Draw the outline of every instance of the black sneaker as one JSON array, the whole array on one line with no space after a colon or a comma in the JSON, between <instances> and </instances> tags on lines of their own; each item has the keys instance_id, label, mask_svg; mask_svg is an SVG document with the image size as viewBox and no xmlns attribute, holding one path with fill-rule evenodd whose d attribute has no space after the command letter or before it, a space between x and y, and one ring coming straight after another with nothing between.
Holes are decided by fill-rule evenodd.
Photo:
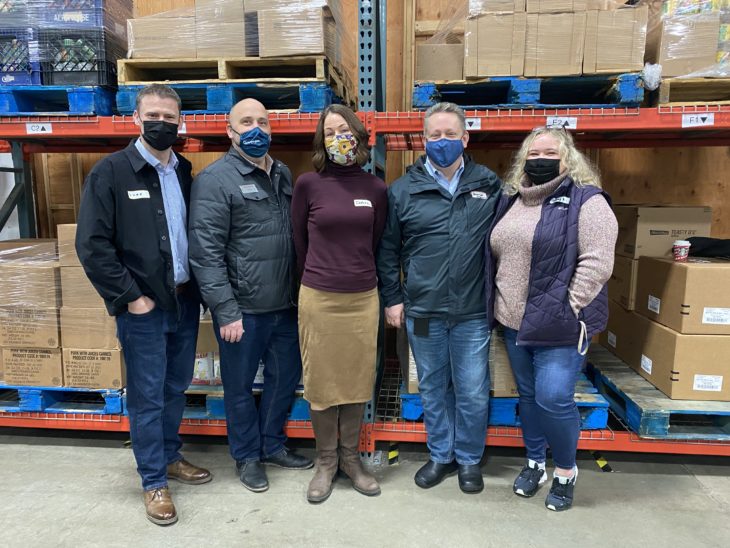
<instances>
[{"instance_id":1,"label":"black sneaker","mask_svg":"<svg viewBox=\"0 0 730 548\"><path fill-rule=\"evenodd\" d=\"M554 477L552 485L545 502L545 506L550 510L558 512L567 510L571 508L573 501L574 488L577 478L578 471L576 467L574 476L569 479ZM561 482L561 479L567 480L565 482Z\"/></svg>"},{"instance_id":2,"label":"black sneaker","mask_svg":"<svg viewBox=\"0 0 730 548\"><path fill-rule=\"evenodd\" d=\"M304 470L312 468L314 464L313 461L308 458L289 451L286 447L283 451L276 455L263 459L262 462L266 464L286 469L295 470Z\"/></svg>"},{"instance_id":3,"label":"black sneaker","mask_svg":"<svg viewBox=\"0 0 730 548\"><path fill-rule=\"evenodd\" d=\"M517 478L515 480L513 486L513 492L517 495L525 497L531 497L535 495L541 485L547 481L547 473L545 469L540 467L533 461L529 461L528 465L524 466ZM530 466L531 463L535 466Z\"/></svg>"},{"instance_id":4,"label":"black sneaker","mask_svg":"<svg viewBox=\"0 0 730 548\"><path fill-rule=\"evenodd\" d=\"M263 492L269 489L269 485L268 480L266 475L265 468L260 461L250 461L248 462L237 462L236 467L241 483L248 489L253 492Z\"/></svg>"}]
</instances>

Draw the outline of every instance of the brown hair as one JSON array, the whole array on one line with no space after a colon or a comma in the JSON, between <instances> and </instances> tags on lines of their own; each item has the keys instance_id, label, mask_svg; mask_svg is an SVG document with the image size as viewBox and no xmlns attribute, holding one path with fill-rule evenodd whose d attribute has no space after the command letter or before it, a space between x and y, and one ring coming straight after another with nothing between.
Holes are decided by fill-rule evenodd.
<instances>
[{"instance_id":1,"label":"brown hair","mask_svg":"<svg viewBox=\"0 0 730 548\"><path fill-rule=\"evenodd\" d=\"M362 166L369 160L370 154L370 147L368 142L369 136L363 124L353 111L344 105L336 104L329 106L323 110L319 119L315 133L313 143L313 151L312 162L314 167L317 172L322 172L325 168L328 158L324 142L324 124L326 117L330 114L338 114L344 118L357 142L356 157L356 163Z\"/></svg>"},{"instance_id":2,"label":"brown hair","mask_svg":"<svg viewBox=\"0 0 730 548\"><path fill-rule=\"evenodd\" d=\"M170 99L175 100L178 106L178 110L180 111L182 107L182 102L177 92L169 86L164 84L151 84L141 89L137 94L136 99L135 109L139 111L141 100L146 96L154 95L161 98Z\"/></svg>"}]
</instances>

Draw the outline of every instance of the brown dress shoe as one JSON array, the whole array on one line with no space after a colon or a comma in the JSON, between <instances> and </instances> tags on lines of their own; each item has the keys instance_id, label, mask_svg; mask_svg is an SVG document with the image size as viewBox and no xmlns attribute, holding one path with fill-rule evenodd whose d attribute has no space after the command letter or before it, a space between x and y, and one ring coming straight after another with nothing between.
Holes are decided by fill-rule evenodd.
<instances>
[{"instance_id":1,"label":"brown dress shoe","mask_svg":"<svg viewBox=\"0 0 730 548\"><path fill-rule=\"evenodd\" d=\"M211 481L213 477L211 473L206 469L195 466L183 459L178 461L167 466L167 475L168 479L173 479L186 484L202 484Z\"/></svg>"},{"instance_id":2,"label":"brown dress shoe","mask_svg":"<svg viewBox=\"0 0 730 548\"><path fill-rule=\"evenodd\" d=\"M168 488L165 487L144 491L144 499L146 510L147 518L154 523L162 526L174 524L179 520Z\"/></svg>"}]
</instances>

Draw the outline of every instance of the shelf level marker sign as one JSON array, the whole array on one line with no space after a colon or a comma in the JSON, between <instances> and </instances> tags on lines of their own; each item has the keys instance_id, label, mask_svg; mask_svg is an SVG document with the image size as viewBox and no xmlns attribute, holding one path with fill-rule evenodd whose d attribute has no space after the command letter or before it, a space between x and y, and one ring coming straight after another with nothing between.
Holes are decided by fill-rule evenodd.
<instances>
[{"instance_id":1,"label":"shelf level marker sign","mask_svg":"<svg viewBox=\"0 0 730 548\"><path fill-rule=\"evenodd\" d=\"M715 126L714 113L703 113L701 114L682 114L682 128L700 127L709 126Z\"/></svg>"},{"instance_id":2,"label":"shelf level marker sign","mask_svg":"<svg viewBox=\"0 0 730 548\"><path fill-rule=\"evenodd\" d=\"M481 125L481 118L477 117L468 117L465 119L466 127L467 131L474 130L474 131L481 130L482 126Z\"/></svg>"},{"instance_id":3,"label":"shelf level marker sign","mask_svg":"<svg viewBox=\"0 0 730 548\"><path fill-rule=\"evenodd\" d=\"M578 117L570 117L548 116L546 123L546 127L551 128L560 129L560 128L568 130L569 129L576 130L578 126Z\"/></svg>"},{"instance_id":4,"label":"shelf level marker sign","mask_svg":"<svg viewBox=\"0 0 730 548\"><path fill-rule=\"evenodd\" d=\"M38 122L34 123L26 123L26 134L49 134L53 133L52 123L41 123Z\"/></svg>"}]
</instances>

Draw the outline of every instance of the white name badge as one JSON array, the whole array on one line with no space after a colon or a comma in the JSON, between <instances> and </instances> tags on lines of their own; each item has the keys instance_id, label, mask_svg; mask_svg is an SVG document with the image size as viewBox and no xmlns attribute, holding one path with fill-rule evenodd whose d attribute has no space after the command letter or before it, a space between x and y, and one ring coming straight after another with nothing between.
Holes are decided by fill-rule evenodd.
<instances>
[{"instance_id":1,"label":"white name badge","mask_svg":"<svg viewBox=\"0 0 730 548\"><path fill-rule=\"evenodd\" d=\"M555 203L568 204L570 203L570 197L564 196L560 197L556 197L551 199L549 203L551 205Z\"/></svg>"},{"instance_id":2,"label":"white name badge","mask_svg":"<svg viewBox=\"0 0 730 548\"><path fill-rule=\"evenodd\" d=\"M243 194L253 194L258 193L258 189L256 185L254 184L246 184L240 186L240 189Z\"/></svg>"},{"instance_id":3,"label":"white name badge","mask_svg":"<svg viewBox=\"0 0 730 548\"><path fill-rule=\"evenodd\" d=\"M487 195L485 192L477 191L472 191L471 194L472 198L480 199L485 200L489 197Z\"/></svg>"},{"instance_id":4,"label":"white name badge","mask_svg":"<svg viewBox=\"0 0 730 548\"><path fill-rule=\"evenodd\" d=\"M139 190L135 191L128 191L128 195L129 199L133 200L144 199L149 199L150 197L149 191L145 190Z\"/></svg>"},{"instance_id":5,"label":"white name badge","mask_svg":"<svg viewBox=\"0 0 730 548\"><path fill-rule=\"evenodd\" d=\"M362 199L357 199L355 200L354 201L354 206L357 207L371 207L372 209L372 204L370 200Z\"/></svg>"}]
</instances>

